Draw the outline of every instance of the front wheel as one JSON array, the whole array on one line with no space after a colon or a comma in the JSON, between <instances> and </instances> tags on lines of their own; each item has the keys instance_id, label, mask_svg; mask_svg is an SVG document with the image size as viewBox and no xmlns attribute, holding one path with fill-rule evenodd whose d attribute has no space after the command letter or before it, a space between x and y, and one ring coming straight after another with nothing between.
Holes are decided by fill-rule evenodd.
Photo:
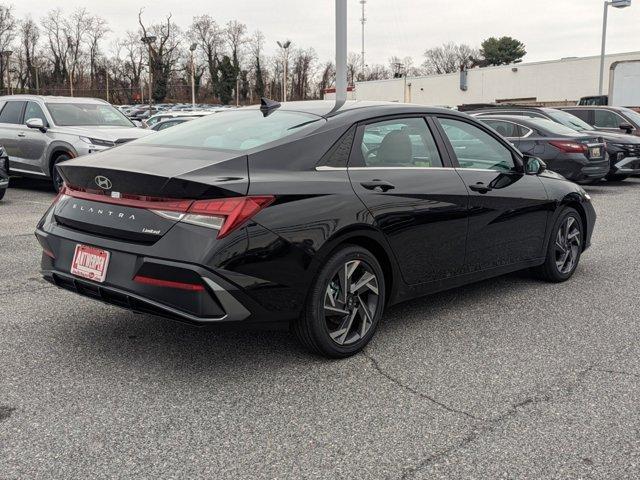
<instances>
[{"instance_id":1,"label":"front wheel","mask_svg":"<svg viewBox=\"0 0 640 480\"><path fill-rule=\"evenodd\" d=\"M615 174L609 173L606 177L607 180L610 181L622 181L626 180L629 176L630 175L620 174Z\"/></svg>"},{"instance_id":2,"label":"front wheel","mask_svg":"<svg viewBox=\"0 0 640 480\"><path fill-rule=\"evenodd\" d=\"M294 332L304 346L315 353L331 358L344 358L352 355L363 349L373 336L383 312L385 303L385 284L383 272L377 259L367 250L357 246L345 246L332 254L320 271L311 287L304 313L293 325Z\"/></svg>"},{"instance_id":3,"label":"front wheel","mask_svg":"<svg viewBox=\"0 0 640 480\"><path fill-rule=\"evenodd\" d=\"M583 250L584 234L584 228L581 217L575 209L568 207L561 212L552 229L547 252L545 263L533 270L537 275L544 280L552 282L562 282L568 280L574 273L578 265Z\"/></svg>"},{"instance_id":4,"label":"front wheel","mask_svg":"<svg viewBox=\"0 0 640 480\"><path fill-rule=\"evenodd\" d=\"M52 166L51 171L51 176L54 189L56 192L60 192L64 183L64 181L62 177L59 173L56 167L59 164L72 158L72 157L66 154L60 154L55 160Z\"/></svg>"}]
</instances>

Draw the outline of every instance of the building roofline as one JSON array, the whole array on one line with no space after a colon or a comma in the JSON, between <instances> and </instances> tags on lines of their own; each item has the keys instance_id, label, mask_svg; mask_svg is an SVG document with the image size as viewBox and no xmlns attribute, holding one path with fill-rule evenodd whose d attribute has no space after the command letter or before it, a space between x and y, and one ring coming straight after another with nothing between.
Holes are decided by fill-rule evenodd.
<instances>
[{"instance_id":1,"label":"building roofline","mask_svg":"<svg viewBox=\"0 0 640 480\"><path fill-rule=\"evenodd\" d=\"M591 59L600 58L600 55L590 55L592 56L578 57L564 57L559 59L547 60L523 63L514 63L510 64L484 67L477 67L467 70L470 71L484 71L517 67L517 68L531 66L568 62L591 60ZM459 76L460 72L452 72L454 73L411 76L407 76L407 80L415 79L434 78L442 78L446 77ZM632 51L630 52L610 53L605 56L607 59L624 56L637 55L640 61L640 51ZM356 89L358 84L368 83L366 84L403 81L403 78L392 78L390 79L386 79L356 82Z\"/></svg>"}]
</instances>

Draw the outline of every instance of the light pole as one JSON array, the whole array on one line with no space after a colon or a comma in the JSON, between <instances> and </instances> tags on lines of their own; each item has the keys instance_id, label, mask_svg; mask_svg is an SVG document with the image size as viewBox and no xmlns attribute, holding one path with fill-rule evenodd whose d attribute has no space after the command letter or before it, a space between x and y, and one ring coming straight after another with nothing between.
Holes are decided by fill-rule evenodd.
<instances>
[{"instance_id":1,"label":"light pole","mask_svg":"<svg viewBox=\"0 0 640 480\"><path fill-rule=\"evenodd\" d=\"M599 78L599 95L603 95L604 73L606 42L607 21L608 11L608 7L612 6L615 8L625 8L631 6L631 0L613 0L609 1L605 1L604 4L603 25L602 34L602 41L601 56Z\"/></svg>"},{"instance_id":2,"label":"light pole","mask_svg":"<svg viewBox=\"0 0 640 480\"><path fill-rule=\"evenodd\" d=\"M73 85L73 71L72 66L68 66L69 81L70 89L70 96L72 97L74 96ZM69 48L70 46L73 53L73 49L72 47L73 41L71 37L67 35L67 41L69 46Z\"/></svg>"},{"instance_id":3,"label":"light pole","mask_svg":"<svg viewBox=\"0 0 640 480\"><path fill-rule=\"evenodd\" d=\"M365 7L368 0L360 0L360 4L362 5L362 15L361 19L362 27L362 42L361 63L362 79L364 82L365 76L365 70L366 66L365 59L365 25L367 20L365 14Z\"/></svg>"},{"instance_id":4,"label":"light pole","mask_svg":"<svg viewBox=\"0 0 640 480\"><path fill-rule=\"evenodd\" d=\"M155 36L146 36L141 38L142 43L146 44L148 46L149 66L148 65L149 71L149 116L153 115L152 114L152 87L153 83L152 60L152 44L156 41L157 37Z\"/></svg>"},{"instance_id":5,"label":"light pole","mask_svg":"<svg viewBox=\"0 0 640 480\"><path fill-rule=\"evenodd\" d=\"M291 41L287 40L284 42L276 42L283 52L283 93L282 98L284 103L286 101L287 90L288 60L288 50L291 45Z\"/></svg>"},{"instance_id":6,"label":"light pole","mask_svg":"<svg viewBox=\"0 0 640 480\"><path fill-rule=\"evenodd\" d=\"M197 43L192 43L190 47L190 55L191 85L192 107L195 111L195 76L194 71L195 69L194 64L194 53L197 47Z\"/></svg>"},{"instance_id":7,"label":"light pole","mask_svg":"<svg viewBox=\"0 0 640 480\"><path fill-rule=\"evenodd\" d=\"M335 19L336 69L336 103L334 107L334 111L338 110L346 103L348 86L347 81L347 12L348 12L346 0L335 0Z\"/></svg>"},{"instance_id":8,"label":"light pole","mask_svg":"<svg viewBox=\"0 0 640 480\"><path fill-rule=\"evenodd\" d=\"M105 62L105 66L106 82L106 101L109 102L109 66L108 62Z\"/></svg>"}]
</instances>

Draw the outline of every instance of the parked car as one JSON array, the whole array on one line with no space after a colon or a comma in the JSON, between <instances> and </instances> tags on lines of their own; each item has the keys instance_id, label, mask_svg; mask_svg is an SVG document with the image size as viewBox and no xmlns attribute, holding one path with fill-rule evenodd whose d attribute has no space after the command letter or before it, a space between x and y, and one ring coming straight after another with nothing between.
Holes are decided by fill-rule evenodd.
<instances>
[{"instance_id":1,"label":"parked car","mask_svg":"<svg viewBox=\"0 0 640 480\"><path fill-rule=\"evenodd\" d=\"M201 117L190 116L185 117L179 117L173 118L166 120L161 121L152 126L149 130L156 131L160 131L195 119Z\"/></svg>"},{"instance_id":2,"label":"parked car","mask_svg":"<svg viewBox=\"0 0 640 480\"><path fill-rule=\"evenodd\" d=\"M10 172L24 176L51 179L55 188L59 190L62 185L62 180L55 166L72 158L103 150L149 134L150 133L136 127L122 113L105 101L97 99L26 95L0 96L0 145L3 145L10 159Z\"/></svg>"},{"instance_id":3,"label":"parked car","mask_svg":"<svg viewBox=\"0 0 640 480\"><path fill-rule=\"evenodd\" d=\"M534 155L542 159L549 169L577 183L592 183L605 177L609 171L609 161L606 153L605 144L601 137L579 133L567 127L546 119L502 115L480 116L481 121L495 130L507 139L525 155Z\"/></svg>"},{"instance_id":4,"label":"parked car","mask_svg":"<svg viewBox=\"0 0 640 480\"><path fill-rule=\"evenodd\" d=\"M632 175L640 175L640 139L636 136L597 129L580 118L567 111L554 108L506 106L492 106L474 110L470 113L478 117L497 114L502 115L514 115L537 118L545 118L563 125L581 133L602 137L606 143L606 148L610 161L610 170L606 177L608 180L621 181Z\"/></svg>"},{"instance_id":5,"label":"parked car","mask_svg":"<svg viewBox=\"0 0 640 480\"><path fill-rule=\"evenodd\" d=\"M599 130L603 130L616 133L625 133L640 136L640 113L628 108L623 107L601 106L573 106L571 107L558 107L563 111L568 112L578 117L590 125Z\"/></svg>"},{"instance_id":6,"label":"parked car","mask_svg":"<svg viewBox=\"0 0 640 480\"><path fill-rule=\"evenodd\" d=\"M66 187L38 224L36 234L44 250L41 267L45 279L62 288L115 305L196 324L289 325L307 348L329 357L345 357L360 351L372 338L385 307L416 297L530 267L549 282L563 282L572 276L584 250L589 246L596 216L589 197L581 187L546 169L539 158L523 155L496 132L472 117L448 110L394 103L350 102L336 110L332 102L314 101L284 104L263 100L261 107L229 110L134 141L122 147L60 165ZM375 132L376 141L362 142L369 131Z\"/></svg>"},{"instance_id":7,"label":"parked car","mask_svg":"<svg viewBox=\"0 0 640 480\"><path fill-rule=\"evenodd\" d=\"M3 198L9 185L9 159L3 147L0 147L0 201Z\"/></svg>"},{"instance_id":8,"label":"parked car","mask_svg":"<svg viewBox=\"0 0 640 480\"><path fill-rule=\"evenodd\" d=\"M143 121L143 128L148 128L152 127L158 123L165 120L182 117L186 117L197 118L211 114L215 112L209 111L196 111L174 112L166 111L157 114Z\"/></svg>"}]
</instances>

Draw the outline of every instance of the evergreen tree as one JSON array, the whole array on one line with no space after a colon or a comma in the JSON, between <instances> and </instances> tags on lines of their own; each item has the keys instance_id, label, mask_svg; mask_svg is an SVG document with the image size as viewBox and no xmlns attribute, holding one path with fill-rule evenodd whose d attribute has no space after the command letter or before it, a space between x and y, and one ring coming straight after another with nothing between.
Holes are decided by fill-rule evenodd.
<instances>
[{"instance_id":1,"label":"evergreen tree","mask_svg":"<svg viewBox=\"0 0 640 480\"><path fill-rule=\"evenodd\" d=\"M501 65L505 65L513 63L519 63L526 54L525 45L521 42L514 38L505 36L500 38L491 37L485 40L481 45L480 55L483 57L482 66Z\"/></svg>"},{"instance_id":2,"label":"evergreen tree","mask_svg":"<svg viewBox=\"0 0 640 480\"><path fill-rule=\"evenodd\" d=\"M265 96L265 88L264 77L259 57L256 57L255 72L256 79L255 82L256 95L259 99Z\"/></svg>"},{"instance_id":3,"label":"evergreen tree","mask_svg":"<svg viewBox=\"0 0 640 480\"><path fill-rule=\"evenodd\" d=\"M236 86L236 71L229 56L225 55L219 65L220 77L218 86L220 99L223 104L228 105L233 98L233 92Z\"/></svg>"}]
</instances>

